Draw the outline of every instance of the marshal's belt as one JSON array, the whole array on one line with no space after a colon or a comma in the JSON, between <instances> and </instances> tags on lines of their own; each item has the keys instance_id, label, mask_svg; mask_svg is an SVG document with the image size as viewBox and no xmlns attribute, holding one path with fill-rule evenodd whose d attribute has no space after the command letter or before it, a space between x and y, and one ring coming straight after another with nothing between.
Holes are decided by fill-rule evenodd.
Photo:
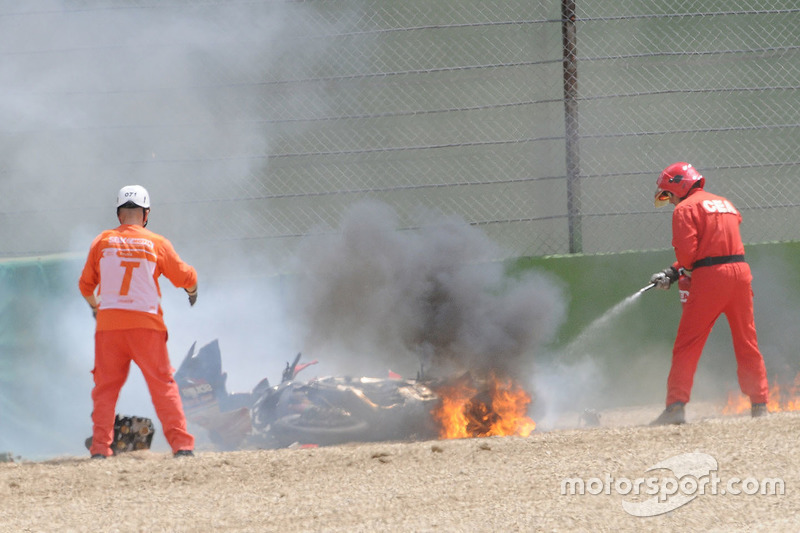
<instances>
[{"instance_id":1,"label":"marshal's belt","mask_svg":"<svg viewBox=\"0 0 800 533\"><path fill-rule=\"evenodd\" d=\"M725 256L717 256L707 257L697 261L693 265L693 269L701 267L711 266L723 264L745 262L745 255L727 255Z\"/></svg>"}]
</instances>

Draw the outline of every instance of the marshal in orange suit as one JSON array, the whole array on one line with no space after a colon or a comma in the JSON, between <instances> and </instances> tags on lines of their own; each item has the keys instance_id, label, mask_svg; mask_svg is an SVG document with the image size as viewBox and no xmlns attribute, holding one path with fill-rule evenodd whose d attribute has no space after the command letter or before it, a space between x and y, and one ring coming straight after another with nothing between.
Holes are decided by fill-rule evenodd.
<instances>
[{"instance_id":1,"label":"marshal in orange suit","mask_svg":"<svg viewBox=\"0 0 800 533\"><path fill-rule=\"evenodd\" d=\"M90 451L92 458L100 459L112 455L116 403L121 389L128 377L131 361L135 362L141 370L166 439L176 457L193 456L194 438L188 431L178 387L173 377L174 369L171 365L167 349L167 331L160 303L161 295L158 279L162 274L175 286L186 290L191 306L197 299L197 273L193 267L183 262L167 238L146 229L150 210L150 198L145 188L138 185L122 187L118 194L117 207L118 227L103 232L94 239L79 281L80 292L90 305L96 318L93 402L93 430Z\"/></svg>"}]
</instances>

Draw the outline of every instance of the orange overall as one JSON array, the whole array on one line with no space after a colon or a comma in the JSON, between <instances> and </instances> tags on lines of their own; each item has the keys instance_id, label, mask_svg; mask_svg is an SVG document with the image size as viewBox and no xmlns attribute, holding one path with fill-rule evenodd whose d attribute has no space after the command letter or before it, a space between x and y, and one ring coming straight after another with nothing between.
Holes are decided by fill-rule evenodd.
<instances>
[{"instance_id":1,"label":"orange overall","mask_svg":"<svg viewBox=\"0 0 800 533\"><path fill-rule=\"evenodd\" d=\"M163 274L178 288L191 288L198 282L195 269L182 261L166 238L137 225L122 225L112 230L103 231L92 243L79 283L79 289L84 297L92 295L99 285L99 304L96 319L93 403L93 432L91 454L110 455L114 432L115 410L120 391L128 376L131 360L141 369L166 438L173 452L194 449L194 438L188 431L180 397L167 350L167 332L160 304L159 276Z\"/></svg>"},{"instance_id":2,"label":"orange overall","mask_svg":"<svg viewBox=\"0 0 800 533\"><path fill-rule=\"evenodd\" d=\"M744 260L744 248L738 228L743 217L729 201L700 189L695 189L675 207L672 220L673 244L677 259L676 268L681 267L691 271L691 289L684 304L673 351L672 364L667 385L667 405L677 402L688 403L698 362L707 339L720 314L725 313L730 326L737 365L737 375L741 391L750 398L752 403L766 403L768 399L768 382L763 358L758 346L753 307L752 277L749 265Z\"/></svg>"}]
</instances>

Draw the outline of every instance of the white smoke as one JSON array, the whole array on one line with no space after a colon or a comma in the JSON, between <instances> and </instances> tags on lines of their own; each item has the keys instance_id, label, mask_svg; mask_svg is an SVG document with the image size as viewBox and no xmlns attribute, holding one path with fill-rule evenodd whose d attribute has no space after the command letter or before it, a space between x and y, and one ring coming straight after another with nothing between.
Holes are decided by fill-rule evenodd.
<instances>
[{"instance_id":1,"label":"white smoke","mask_svg":"<svg viewBox=\"0 0 800 533\"><path fill-rule=\"evenodd\" d=\"M14 313L30 318L14 335L21 353L6 359L0 378L17 382L0 394L5 411L0 451L11 451L29 458L65 453L84 454L83 440L90 435L94 320L76 285L92 238L103 230L117 225L113 201L120 186L137 182L150 190L153 204L149 228L171 239L182 258L199 269L201 298L191 310L184 294L162 277L161 284L172 364L177 367L191 344L220 339L231 390L247 390L263 377L279 378L282 363L296 353L295 342L287 339L279 280L265 275L274 259L265 250L233 245L220 253L221 236L236 217L248 218L247 208L214 208L214 202L251 185L264 166L262 155L269 152L270 134L268 125L230 114L230 102L215 99L216 74L224 70L227 80L253 81L271 70L291 45L293 55L314 56L318 42L288 43L283 37L285 3L192 4L99 3L46 0L7 4L0 18L0 118L4 141L0 147L0 239L3 256L59 252L71 254L58 273L43 268L39 279L27 286L37 268L24 269L25 281L7 290L16 297ZM132 365L130 378L122 390L116 410L124 414L156 417L140 371ZM158 422L155 448L166 446ZM214 158L221 152L241 157ZM172 165L176 159L198 164Z\"/></svg>"}]
</instances>

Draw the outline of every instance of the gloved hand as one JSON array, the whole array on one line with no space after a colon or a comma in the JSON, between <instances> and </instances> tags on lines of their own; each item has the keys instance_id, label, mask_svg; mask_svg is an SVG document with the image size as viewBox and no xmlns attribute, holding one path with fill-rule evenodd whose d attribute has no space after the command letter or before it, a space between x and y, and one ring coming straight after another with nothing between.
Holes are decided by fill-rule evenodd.
<instances>
[{"instance_id":1,"label":"gloved hand","mask_svg":"<svg viewBox=\"0 0 800 533\"><path fill-rule=\"evenodd\" d=\"M662 271L655 273L651 276L650 282L656 285L657 288L667 290L670 288L671 284L678 280L679 276L678 270L671 266Z\"/></svg>"},{"instance_id":2,"label":"gloved hand","mask_svg":"<svg viewBox=\"0 0 800 533\"><path fill-rule=\"evenodd\" d=\"M197 299L198 289L196 284L191 290L189 289L185 289L188 295L190 306L194 305Z\"/></svg>"}]
</instances>

